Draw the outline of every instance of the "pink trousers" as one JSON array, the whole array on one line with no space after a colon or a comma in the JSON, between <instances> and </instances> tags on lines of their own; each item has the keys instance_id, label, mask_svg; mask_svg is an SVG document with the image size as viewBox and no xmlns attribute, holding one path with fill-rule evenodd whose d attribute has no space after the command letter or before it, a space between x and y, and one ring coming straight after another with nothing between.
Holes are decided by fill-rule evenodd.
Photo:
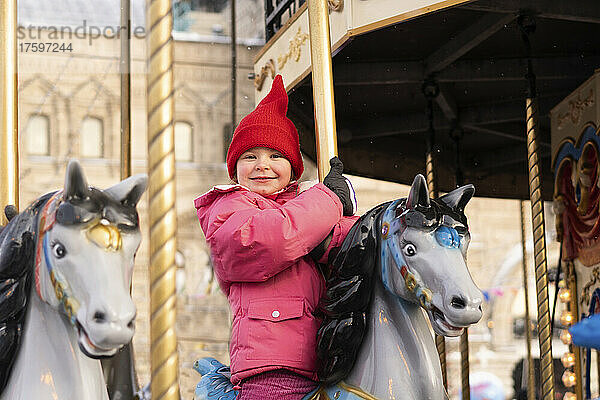
<instances>
[{"instance_id":1,"label":"pink trousers","mask_svg":"<svg viewBox=\"0 0 600 400\"><path fill-rule=\"evenodd\" d=\"M284 369L280 369L259 374L244 380L241 385L241 390L236 400L266 400L270 399L277 400L302 400L308 393L317 388L318 384L314 381L293 372Z\"/></svg>"}]
</instances>

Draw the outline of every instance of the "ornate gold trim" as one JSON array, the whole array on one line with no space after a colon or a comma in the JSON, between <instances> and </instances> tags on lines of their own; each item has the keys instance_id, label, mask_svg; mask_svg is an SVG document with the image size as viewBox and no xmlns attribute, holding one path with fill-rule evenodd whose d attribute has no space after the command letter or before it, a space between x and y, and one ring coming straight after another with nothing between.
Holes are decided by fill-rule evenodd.
<instances>
[{"instance_id":1,"label":"ornate gold trim","mask_svg":"<svg viewBox=\"0 0 600 400\"><path fill-rule=\"evenodd\" d=\"M338 386L347 391L361 398L361 399L372 400L378 400L377 398L363 391L362 389L351 386L341 381L338 384Z\"/></svg>"},{"instance_id":2,"label":"ornate gold trim","mask_svg":"<svg viewBox=\"0 0 600 400\"><path fill-rule=\"evenodd\" d=\"M260 73L254 78L254 85L257 91L261 91L265 80L270 71L271 78L274 78L276 74L276 67L273 59L269 59L266 63L261 69Z\"/></svg>"},{"instance_id":3,"label":"ornate gold trim","mask_svg":"<svg viewBox=\"0 0 600 400\"><path fill-rule=\"evenodd\" d=\"M289 45L289 50L285 54L281 55L277 58L277 66L279 70L283 69L289 59L292 58L295 62L299 61L301 54L301 46L309 39L309 35L301 31L301 27L298 27L298 30L294 37L290 40Z\"/></svg>"},{"instance_id":4,"label":"ornate gold trim","mask_svg":"<svg viewBox=\"0 0 600 400\"><path fill-rule=\"evenodd\" d=\"M349 29L348 32L349 36L355 36L370 32L388 26L392 25L427 14L433 13L448 8L472 1L473 0L447 0L432 5L423 7L377 21L375 21Z\"/></svg>"},{"instance_id":5,"label":"ornate gold trim","mask_svg":"<svg viewBox=\"0 0 600 400\"><path fill-rule=\"evenodd\" d=\"M566 121L571 121L571 123L576 124L580 122L582 114L585 108L593 106L595 102L594 99L594 93L593 89L590 89L590 93L587 97L582 100L579 93L576 100L569 101L569 111L564 114L558 116L558 128L561 129Z\"/></svg>"},{"instance_id":6,"label":"ornate gold trim","mask_svg":"<svg viewBox=\"0 0 600 400\"><path fill-rule=\"evenodd\" d=\"M328 7L330 11L335 11L340 12L343 8L344 3L343 0L327 0Z\"/></svg>"},{"instance_id":7,"label":"ornate gold trim","mask_svg":"<svg viewBox=\"0 0 600 400\"><path fill-rule=\"evenodd\" d=\"M88 239L101 248L107 251L118 251L122 246L122 239L118 228L111 224L106 219L102 219L92 226L86 233Z\"/></svg>"}]
</instances>

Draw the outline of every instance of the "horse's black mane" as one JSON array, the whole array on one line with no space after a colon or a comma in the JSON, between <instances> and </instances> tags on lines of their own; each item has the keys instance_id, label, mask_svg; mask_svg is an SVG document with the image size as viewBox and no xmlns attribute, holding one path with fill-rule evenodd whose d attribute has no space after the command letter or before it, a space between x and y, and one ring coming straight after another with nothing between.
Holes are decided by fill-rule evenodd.
<instances>
[{"instance_id":1,"label":"horse's black mane","mask_svg":"<svg viewBox=\"0 0 600 400\"><path fill-rule=\"evenodd\" d=\"M379 256L381 218L385 210L392 202L387 202L372 209L362 216L352 227L331 264L331 274L327 282L326 296L321 300L320 308L324 315L324 319L318 333L318 345L317 352L322 364L318 373L320 381L328 385L336 384L347 376L353 367L359 349L367 329L367 313L372 299L374 270ZM459 225L456 230L468 231L467 220L463 212L464 204L454 208L439 199L432 199L430 205L426 207L418 205L403 215L404 221L407 225L430 231L445 223L444 216L448 216ZM402 199L397 206L395 217L400 217L406 210L406 199Z\"/></svg>"},{"instance_id":2,"label":"horse's black mane","mask_svg":"<svg viewBox=\"0 0 600 400\"><path fill-rule=\"evenodd\" d=\"M11 219L9 223L0 230L0 393L2 393L7 383L20 346L26 317L33 278L38 217L39 213L52 194L52 192L40 198L24 211Z\"/></svg>"},{"instance_id":3,"label":"horse's black mane","mask_svg":"<svg viewBox=\"0 0 600 400\"><path fill-rule=\"evenodd\" d=\"M320 380L326 384L335 384L344 378L351 370L367 327L366 321L368 308L371 300L373 274L377 259L377 251L379 246L378 227L381 215L390 202L380 205L367 212L352 227L333 261L331 275L327 282L327 293L320 306L325 316L318 334L318 347L317 352L321 362L321 367L318 373Z\"/></svg>"}]
</instances>

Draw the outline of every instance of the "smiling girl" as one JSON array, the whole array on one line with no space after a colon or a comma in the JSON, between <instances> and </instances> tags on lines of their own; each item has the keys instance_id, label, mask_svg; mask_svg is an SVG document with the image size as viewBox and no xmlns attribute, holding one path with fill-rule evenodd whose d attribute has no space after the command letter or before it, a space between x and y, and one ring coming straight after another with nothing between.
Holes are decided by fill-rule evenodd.
<instances>
[{"instance_id":1,"label":"smiling girl","mask_svg":"<svg viewBox=\"0 0 600 400\"><path fill-rule=\"evenodd\" d=\"M285 400L298 400L317 387L317 370L316 339L321 320L315 314L320 298L324 293L325 283L314 258L325 262L331 249L340 245L356 218L342 215L352 215L356 208L353 190L341 173L341 162L336 158L324 184L320 183L301 190L296 181L301 176L304 169L300 151L298 134L293 124L286 116L288 99L280 75L274 79L271 91L250 114L243 119L235 130L227 155L228 172L235 185L217 186L194 201L198 217L210 248L215 274L222 290L228 298L234 316L230 341L231 381L241 389L238 400L278 399Z\"/></svg>"}]
</instances>

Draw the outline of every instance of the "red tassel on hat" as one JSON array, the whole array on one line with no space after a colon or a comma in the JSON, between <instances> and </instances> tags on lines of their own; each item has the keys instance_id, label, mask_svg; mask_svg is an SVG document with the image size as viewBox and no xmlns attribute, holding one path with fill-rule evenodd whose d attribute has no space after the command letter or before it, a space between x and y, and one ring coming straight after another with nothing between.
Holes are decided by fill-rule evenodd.
<instances>
[{"instance_id":1,"label":"red tassel on hat","mask_svg":"<svg viewBox=\"0 0 600 400\"><path fill-rule=\"evenodd\" d=\"M290 163L296 179L299 179L303 172L304 168L300 152L299 139L297 131L293 123L286 115L288 103L288 97L284 87L281 75L277 75L274 80L270 92L261 101L254 110L241 120L234 132L232 140L227 153L227 165L230 178L235 177L237 160L246 151L254 147L265 147L279 151Z\"/></svg>"}]
</instances>

